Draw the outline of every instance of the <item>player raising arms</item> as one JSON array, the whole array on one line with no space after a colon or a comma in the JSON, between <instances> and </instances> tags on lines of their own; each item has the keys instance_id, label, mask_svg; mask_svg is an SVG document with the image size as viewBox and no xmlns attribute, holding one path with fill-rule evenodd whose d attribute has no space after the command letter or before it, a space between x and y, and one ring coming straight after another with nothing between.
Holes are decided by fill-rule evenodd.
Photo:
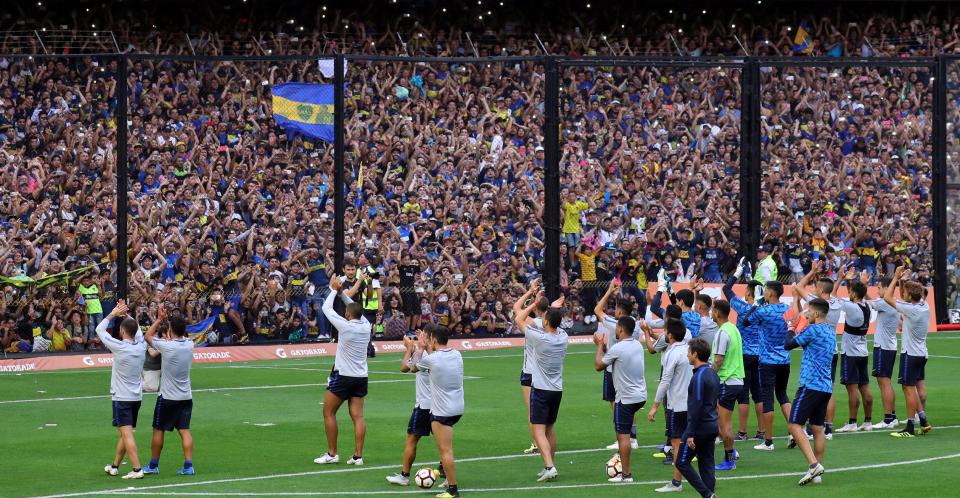
<instances>
[{"instance_id":1,"label":"player raising arms","mask_svg":"<svg viewBox=\"0 0 960 498\"><path fill-rule=\"evenodd\" d=\"M464 369L462 356L459 351L447 346L450 333L446 327L431 324L425 329L429 339L425 346L428 354L420 358L411 368L416 372L425 371L429 374L431 405L431 426L439 454L441 466L446 471L447 487L445 492L437 495L438 498L450 498L459 497L453 448L453 427L461 418L464 412L464 394L463 385Z\"/></svg>"},{"instance_id":2,"label":"player raising arms","mask_svg":"<svg viewBox=\"0 0 960 498\"><path fill-rule=\"evenodd\" d=\"M165 306L159 306L157 319L151 326L146 335L146 341L161 354L161 373L160 392L154 409L153 433L151 449L153 457L144 472L148 474L159 474L159 461L163 446L165 431L177 430L180 435L184 457L183 466L176 475L196 475L192 461L193 449L193 441L190 426L193 405L190 372L193 359L194 341L187 336L185 320L180 316L167 317ZM163 337L158 338L156 335L161 326L165 327Z\"/></svg>"},{"instance_id":3,"label":"player raising arms","mask_svg":"<svg viewBox=\"0 0 960 498\"><path fill-rule=\"evenodd\" d=\"M330 291L321 307L327 319L339 332L339 336L334 365L329 378L323 409L325 432L328 444L327 452L313 461L318 464L332 464L340 462L337 448L338 428L336 415L342 404L346 401L354 427L355 451L352 457L347 461L347 465L363 465L362 453L366 429L364 417L364 399L368 391L368 377L367 350L372 326L364 316L362 306L343 293L341 277L335 276L330 283ZM333 307L335 298L339 294L345 305L345 317L338 314Z\"/></svg>"},{"instance_id":4,"label":"player raising arms","mask_svg":"<svg viewBox=\"0 0 960 498\"><path fill-rule=\"evenodd\" d=\"M786 391L790 372L790 356L784 348L787 325L783 317L789 306L779 301L785 289L780 282L770 281L765 284L764 293L765 303L754 314L759 324L762 343L760 362L760 367L764 417L765 441L755 446L754 449L771 451L775 448L773 444L774 430L774 400L778 403L785 419L789 418L791 403Z\"/></svg>"},{"instance_id":5,"label":"player raising arms","mask_svg":"<svg viewBox=\"0 0 960 498\"><path fill-rule=\"evenodd\" d=\"M607 315L605 311L611 295L620 291L620 283L618 278L610 281L609 287L596 306L594 312L598 322L598 337L604 341L604 350L609 351L618 341L617 326L621 318L630 317L632 310L632 304L625 300L618 300L613 317ZM611 409L615 419L617 416L617 392L613 378L613 365L608 365L603 371L603 400L611 403ZM638 449L636 423L631 420L630 443L632 449ZM619 449L619 442L620 436L617 432L617 440L606 449ZM639 339L639 327L629 333L632 339ZM640 376L643 372L641 367Z\"/></svg>"},{"instance_id":6,"label":"player raising arms","mask_svg":"<svg viewBox=\"0 0 960 498\"><path fill-rule=\"evenodd\" d=\"M113 463L103 468L107 474L113 476L118 475L118 468L125 455L129 457L133 469L122 479L142 479L144 475L140 463L133 431L136 426L138 414L142 399L141 374L147 348L138 324L136 320L125 315L128 309L125 301L121 299L113 310L96 328L96 333L103 345L113 353L113 363L111 371L111 395L113 407L113 426L117 428L119 436ZM108 330L109 325L122 317L119 329L122 340L115 339Z\"/></svg>"},{"instance_id":7,"label":"player raising arms","mask_svg":"<svg viewBox=\"0 0 960 498\"><path fill-rule=\"evenodd\" d=\"M563 388L563 362L566 355L568 344L567 333L559 327L563 316L561 309L549 308L543 317L543 329L527 321L541 295L537 295L537 299L527 307L520 310L515 316L516 324L527 340L533 343L534 357L532 372L532 386L530 398L530 422L533 426L534 438L544 462L544 468L538 475L538 482L550 481L557 478L558 472L555 465L556 437L554 426L558 417ZM526 299L539 289L539 282L535 282L525 295Z\"/></svg>"},{"instance_id":8,"label":"player raising arms","mask_svg":"<svg viewBox=\"0 0 960 498\"><path fill-rule=\"evenodd\" d=\"M529 341L525 341L524 348L524 358L520 378L520 384L525 406L528 413L527 421L531 434L531 438L533 438L533 428L529 416L531 387L532 383L532 371L534 360L533 342ZM535 309L527 319L528 323L534 324L538 327L542 329L542 318L549 306L546 298L542 298L534 303L536 305ZM513 315L515 318L525 306L528 299L534 294L529 291L513 304ZM535 442L532 442L530 447L523 451L526 454L535 453L539 451ZM554 306L559 307L563 305L563 296L554 303Z\"/></svg>"},{"instance_id":9,"label":"player raising arms","mask_svg":"<svg viewBox=\"0 0 960 498\"><path fill-rule=\"evenodd\" d=\"M756 301L756 289L763 286L759 281L753 280L747 283L747 288L743 298L739 298L733 290L733 286L744 273L749 274L746 270L747 265L742 257L735 272L727 281L722 289L724 295L737 315L737 322L736 326L741 335L742 342L744 375L744 387L738 399L739 430L735 438L739 440L748 440L747 427L751 397L754 405L758 425L755 437L761 440L766 439L762 423L762 399L759 372L759 360L760 348L759 327L754 314L758 308Z\"/></svg>"},{"instance_id":10,"label":"player raising arms","mask_svg":"<svg viewBox=\"0 0 960 498\"><path fill-rule=\"evenodd\" d=\"M883 422L875 425L876 429L895 429L899 424L896 414L895 392L892 383L893 368L896 361L898 340L897 335L900 318L899 312L883 299L884 292L892 280L890 277L881 277L878 282L879 292L879 298L866 301L877 312L876 329L874 336L872 375L876 378L880 390L884 413Z\"/></svg>"},{"instance_id":11,"label":"player raising arms","mask_svg":"<svg viewBox=\"0 0 960 498\"><path fill-rule=\"evenodd\" d=\"M618 339L613 345L608 347L604 337L595 335L593 340L597 346L595 357L595 368L599 371L605 371L612 366L611 375L615 390L614 421L614 429L617 435L622 469L622 475L611 478L609 482L633 482L630 464L631 450L636 444L636 427L634 423L635 414L645 405L647 393L644 375L644 354L645 346L639 343L634 336L636 322L630 316L623 316L616 320L615 331ZM602 324L607 319L597 315Z\"/></svg>"},{"instance_id":12,"label":"player raising arms","mask_svg":"<svg viewBox=\"0 0 960 498\"><path fill-rule=\"evenodd\" d=\"M898 432L890 432L891 436L902 438L915 437L915 428L918 423L923 434L930 432L932 427L927 420L924 406L926 397L925 380L925 367L928 356L926 340L930 317L930 307L924 300L924 288L918 283L911 281L903 281L901 293L907 302L895 300L894 293L905 271L905 267L898 267L884 294L884 301L898 310L903 317L903 325L899 380L902 387L906 403L908 416L906 428Z\"/></svg>"},{"instance_id":13,"label":"player raising arms","mask_svg":"<svg viewBox=\"0 0 960 498\"><path fill-rule=\"evenodd\" d=\"M712 303L712 318L720 326L710 350L713 356L712 367L717 373L721 382L718 401L719 431L724 447L724 460L715 470L735 470L737 453L734 447L733 423L732 419L734 406L740 398L740 394L744 388L744 374L741 336L736 326L729 321L730 305L726 300L717 300Z\"/></svg>"},{"instance_id":14,"label":"player raising arms","mask_svg":"<svg viewBox=\"0 0 960 498\"><path fill-rule=\"evenodd\" d=\"M431 394L430 373L424 370L416 371L415 405L408 425L400 474L386 477L389 483L408 487L412 465L416 458L417 448L420 438L431 435ZM430 339L424 331L417 331L416 336L412 337L405 335L403 339L405 349L405 353L401 363L401 372L411 372L418 361L428 355L427 348Z\"/></svg>"}]
</instances>

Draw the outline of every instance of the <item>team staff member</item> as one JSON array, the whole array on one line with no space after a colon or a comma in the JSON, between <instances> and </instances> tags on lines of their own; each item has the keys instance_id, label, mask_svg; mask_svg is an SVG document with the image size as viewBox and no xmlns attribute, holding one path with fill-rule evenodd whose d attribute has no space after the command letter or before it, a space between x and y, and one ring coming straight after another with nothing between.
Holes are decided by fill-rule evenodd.
<instances>
[{"instance_id":1,"label":"team staff member","mask_svg":"<svg viewBox=\"0 0 960 498\"><path fill-rule=\"evenodd\" d=\"M530 422L533 426L534 438L544 462L544 468L538 475L538 482L555 480L559 474L555 465L556 437L554 427L557 420L563 391L563 362L566 355L568 344L567 334L560 326L563 315L560 309L552 308L548 309L544 316L542 330L528 324L528 319L541 295L538 295L535 301L515 316L516 323L520 331L524 333L525 340L533 343L534 356L530 402ZM531 288L536 293L540 282L535 282Z\"/></svg>"},{"instance_id":2,"label":"team staff member","mask_svg":"<svg viewBox=\"0 0 960 498\"><path fill-rule=\"evenodd\" d=\"M784 418L788 420L791 406L790 400L786 392L790 371L790 357L784 347L787 325L783 317L790 306L779 302L784 290L782 283L771 281L764 286L764 299L766 303L754 313L759 324L762 343L760 367L764 417L765 441L755 446L754 449L771 451L775 448L773 444L774 428L774 399L780 405Z\"/></svg>"},{"instance_id":3,"label":"team staff member","mask_svg":"<svg viewBox=\"0 0 960 498\"><path fill-rule=\"evenodd\" d=\"M915 429L918 424L924 435L933 429L926 418L925 409L926 392L925 385L925 367L928 356L926 340L930 317L930 309L924 298L924 289L918 282L906 281L902 283L902 293L907 302L897 301L894 297L895 291L905 271L905 267L898 267L895 271L894 276L884 295L884 301L898 310L903 318L903 326L899 381L902 386L907 408L908 418L906 428L898 432L890 432L891 436L902 438L915 437Z\"/></svg>"},{"instance_id":4,"label":"team staff member","mask_svg":"<svg viewBox=\"0 0 960 498\"><path fill-rule=\"evenodd\" d=\"M135 319L126 316L127 308L125 301L121 299L115 308L96 326L96 333L103 345L113 353L113 364L111 370L111 385L110 389L113 408L113 426L117 428L119 436L113 463L103 468L107 474L113 476L118 475L118 469L125 455L129 457L133 469L122 479L142 479L144 475L140 463L133 431L136 426L142 395L141 375L147 347L139 327ZM124 317L119 327L122 340L115 339L108 330L109 325L120 317Z\"/></svg>"},{"instance_id":5,"label":"team staff member","mask_svg":"<svg viewBox=\"0 0 960 498\"><path fill-rule=\"evenodd\" d=\"M712 365L720 380L720 391L718 403L719 431L724 447L724 460L715 470L735 470L737 453L734 447L733 420L733 410L744 388L744 373L741 335L735 325L729 321L730 304L724 300L715 300L711 312L713 321L720 325L711 349L713 354Z\"/></svg>"},{"instance_id":6,"label":"team staff member","mask_svg":"<svg viewBox=\"0 0 960 498\"><path fill-rule=\"evenodd\" d=\"M448 346L449 330L445 327L431 324L426 329L429 339L426 349L429 354L421 358L413 367L414 372L426 371L430 376L431 406L431 426L442 466L446 473L447 485L445 492L437 495L438 498L450 498L459 497L453 448L453 427L461 418L464 412L464 396L463 383L464 371L463 360L460 352Z\"/></svg>"},{"instance_id":7,"label":"team staff member","mask_svg":"<svg viewBox=\"0 0 960 498\"><path fill-rule=\"evenodd\" d=\"M747 288L743 298L739 298L733 290L733 286L746 271L745 264L742 257L733 276L727 280L722 290L731 307L737 314L737 322L736 326L741 335L743 352L744 380L744 386L738 399L739 409L739 430L736 436L736 440L743 441L748 440L747 427L751 397L753 402L757 420L757 431L755 437L760 440L766 439L762 423L762 398L759 371L759 359L761 343L758 324L754 314L758 308L756 301L756 289L763 286L758 281L752 280L747 283Z\"/></svg>"},{"instance_id":8,"label":"team staff member","mask_svg":"<svg viewBox=\"0 0 960 498\"><path fill-rule=\"evenodd\" d=\"M810 467L798 483L802 486L817 480L824 472L823 464L826 445L824 425L828 404L832 394L832 362L836 345L835 330L825 322L830 309L829 302L816 297L810 301L806 317L810 324L801 329L798 335L795 330L788 331L784 347L788 350L803 346L803 351L799 383L789 421L789 430L794 440L808 461ZM803 427L809 422L814 438L814 449L811 448Z\"/></svg>"},{"instance_id":9,"label":"team staff member","mask_svg":"<svg viewBox=\"0 0 960 498\"><path fill-rule=\"evenodd\" d=\"M682 437L687 427L687 393L692 370L686 355L687 349L683 339L687 332L684 322L676 319L668 319L666 325L666 335L669 346L662 356L662 372L654 403L647 415L649 421L653 423L660 405L666 400L666 413L673 460L676 465ZM682 492L682 477L679 469L675 466L673 478L671 482L655 491L659 492Z\"/></svg>"},{"instance_id":10,"label":"team staff member","mask_svg":"<svg viewBox=\"0 0 960 498\"><path fill-rule=\"evenodd\" d=\"M335 276L330 283L330 292L325 299L322 308L324 314L340 335L333 368L329 378L323 409L325 430L328 446L327 452L313 461L318 464L332 464L340 462L337 447L338 426L336 415L342 404L346 401L354 427L355 451L352 457L347 461L347 465L363 465L362 453L366 429L364 415L364 399L368 391L368 378L367 349L372 327L370 323L363 315L363 308L342 291L341 277ZM334 301L338 294L345 306L345 316L341 316L334 309Z\"/></svg>"},{"instance_id":11,"label":"team staff member","mask_svg":"<svg viewBox=\"0 0 960 498\"><path fill-rule=\"evenodd\" d=\"M899 424L896 414L895 392L892 383L893 368L896 361L898 343L897 334L899 326L900 316L898 311L883 299L883 292L889 286L892 279L888 277L883 277L879 280L880 298L867 301L871 308L877 312L876 328L874 336L872 375L876 378L880 390L884 412L883 422L875 425L876 429L895 429Z\"/></svg>"},{"instance_id":12,"label":"team staff member","mask_svg":"<svg viewBox=\"0 0 960 498\"><path fill-rule=\"evenodd\" d=\"M597 346L595 358L595 368L599 371L604 371L608 368L613 367L612 377L616 393L614 409L614 429L617 435L622 469L622 474L608 480L612 482L633 482L630 464L632 447L636 444L634 417L642 409L647 399L647 393L644 375L644 356L645 346L640 344L633 336L636 325L635 320L628 316L622 316L617 320L616 331L618 341L608 348L604 337L595 335L593 340Z\"/></svg>"},{"instance_id":13,"label":"team staff member","mask_svg":"<svg viewBox=\"0 0 960 498\"><path fill-rule=\"evenodd\" d=\"M691 485L705 498L713 497L716 484L714 469L715 455L715 440L718 434L718 422L717 405L720 393L720 379L708 362L711 354L710 346L703 338L695 338L688 345L686 353L688 362L693 368L687 390L687 409L688 423L682 437L683 445L677 465L678 469ZM698 459L698 472L693 469L691 463L694 457Z\"/></svg>"},{"instance_id":14,"label":"team staff member","mask_svg":"<svg viewBox=\"0 0 960 498\"><path fill-rule=\"evenodd\" d=\"M151 326L146 335L146 341L161 354L161 371L160 394L155 405L151 451L152 455L150 463L144 472L150 474L159 474L159 461L163 446L165 431L177 430L180 435L184 457L183 466L176 475L196 475L192 461L193 451L193 443L190 425L192 414L192 389L190 377L194 343L187 335L185 320L180 316L173 316L168 319L165 306L160 306L157 319ZM156 335L161 325L165 326L164 338L157 338Z\"/></svg>"}]
</instances>

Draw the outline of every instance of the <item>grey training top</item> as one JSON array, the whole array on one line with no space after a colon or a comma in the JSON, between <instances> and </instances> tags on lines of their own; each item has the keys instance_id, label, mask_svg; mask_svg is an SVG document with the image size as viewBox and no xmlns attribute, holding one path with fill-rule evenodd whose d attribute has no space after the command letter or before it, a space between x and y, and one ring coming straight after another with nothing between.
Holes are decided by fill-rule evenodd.
<instances>
[{"instance_id":1,"label":"grey training top","mask_svg":"<svg viewBox=\"0 0 960 498\"><path fill-rule=\"evenodd\" d=\"M179 401L192 399L192 390L190 376L191 365L192 367L194 342L188 338L169 340L154 338L152 342L153 347L160 352L162 361L161 374L160 393L165 400Z\"/></svg>"},{"instance_id":2,"label":"grey training top","mask_svg":"<svg viewBox=\"0 0 960 498\"><path fill-rule=\"evenodd\" d=\"M689 363L687 356L688 346L683 342L671 344L663 355L663 369L660 382L657 389L655 401L661 403L666 396L667 408L675 412L687 412L687 405L688 389L692 375L692 367Z\"/></svg>"},{"instance_id":3,"label":"grey training top","mask_svg":"<svg viewBox=\"0 0 960 498\"><path fill-rule=\"evenodd\" d=\"M372 327L367 318L362 316L355 320L348 320L338 314L333 307L334 300L339 293L332 289L322 304L322 310L326 318L339 331L339 338L336 351L334 368L343 376L364 378L368 376L367 349L371 336ZM340 294L342 302L350 304L354 301L344 294Z\"/></svg>"},{"instance_id":4,"label":"grey training top","mask_svg":"<svg viewBox=\"0 0 960 498\"><path fill-rule=\"evenodd\" d=\"M431 389L430 376L429 372L418 369L416 373L415 406L417 408L430 410L431 406ZM417 351L407 360L407 366L412 368L413 366L418 364L421 359L430 355L425 351Z\"/></svg>"},{"instance_id":5,"label":"grey training top","mask_svg":"<svg viewBox=\"0 0 960 498\"><path fill-rule=\"evenodd\" d=\"M888 304L883 298L869 301L868 304L877 312L877 324L874 336L874 348L878 347L885 350L897 351L897 331L899 327L900 314L896 309Z\"/></svg>"},{"instance_id":6,"label":"grey training top","mask_svg":"<svg viewBox=\"0 0 960 498\"><path fill-rule=\"evenodd\" d=\"M616 401L625 404L641 403L647 401L647 392L644 375L644 356L647 349L632 337L615 344L607 350L602 359L603 363L613 368L612 376L616 394Z\"/></svg>"},{"instance_id":7,"label":"grey training top","mask_svg":"<svg viewBox=\"0 0 960 498\"><path fill-rule=\"evenodd\" d=\"M606 315L605 319L598 324L598 330L605 333L606 343L608 351L618 342L616 335L617 319L610 315ZM639 322L637 322L632 335L632 339L639 340L641 332L639 326ZM606 370L609 372L613 372L613 366L608 366Z\"/></svg>"},{"instance_id":8,"label":"grey training top","mask_svg":"<svg viewBox=\"0 0 960 498\"><path fill-rule=\"evenodd\" d=\"M101 341L114 355L111 373L111 382L110 393L113 401L142 401L142 391L141 378L147 345L144 341L142 333L138 332L133 342L113 338L107 330L113 319L107 316L96 328L96 332Z\"/></svg>"},{"instance_id":9,"label":"grey training top","mask_svg":"<svg viewBox=\"0 0 960 498\"><path fill-rule=\"evenodd\" d=\"M843 332L841 339L841 352L849 357L864 357L868 356L867 345L867 335L859 336ZM847 299L839 299L843 311L845 315L845 322L853 327L859 327L864 325L865 316L859 305ZM867 303L860 303L865 305Z\"/></svg>"},{"instance_id":10,"label":"grey training top","mask_svg":"<svg viewBox=\"0 0 960 498\"><path fill-rule=\"evenodd\" d=\"M463 383L464 371L463 360L460 352L451 348L436 351L421 358L417 364L417 369L429 372L431 397L431 414L436 416L449 417L464 415L464 398Z\"/></svg>"},{"instance_id":11,"label":"grey training top","mask_svg":"<svg viewBox=\"0 0 960 498\"><path fill-rule=\"evenodd\" d=\"M532 343L535 354L532 366L532 387L540 390L563 391L563 363L567 352L568 340L567 333L558 327L556 333L549 333L539 327L528 325L525 328L525 340Z\"/></svg>"},{"instance_id":12,"label":"grey training top","mask_svg":"<svg viewBox=\"0 0 960 498\"><path fill-rule=\"evenodd\" d=\"M912 356L923 357L927 357L928 353L926 343L926 339L930 318L930 309L928 304L924 300L914 304L898 301L896 308L904 317L901 352Z\"/></svg>"},{"instance_id":13,"label":"grey training top","mask_svg":"<svg viewBox=\"0 0 960 498\"><path fill-rule=\"evenodd\" d=\"M712 344L719 328L715 321L708 316L701 316L700 323L699 333L698 337L703 338L708 344Z\"/></svg>"},{"instance_id":14,"label":"grey training top","mask_svg":"<svg viewBox=\"0 0 960 498\"><path fill-rule=\"evenodd\" d=\"M525 341L524 348L524 361L522 369L522 373L527 374L532 374L532 365L535 360L533 355L535 354L532 343L529 341ZM533 325L541 329L542 329L542 318L535 318L533 321Z\"/></svg>"}]
</instances>

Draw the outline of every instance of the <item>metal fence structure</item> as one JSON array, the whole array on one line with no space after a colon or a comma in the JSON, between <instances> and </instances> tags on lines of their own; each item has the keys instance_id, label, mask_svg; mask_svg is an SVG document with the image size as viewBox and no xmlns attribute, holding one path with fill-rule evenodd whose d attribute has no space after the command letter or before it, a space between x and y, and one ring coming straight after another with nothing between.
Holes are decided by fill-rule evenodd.
<instances>
[{"instance_id":1,"label":"metal fence structure","mask_svg":"<svg viewBox=\"0 0 960 498\"><path fill-rule=\"evenodd\" d=\"M707 200L704 217L724 218L709 230L731 252L756 261L758 245L771 235L784 238L786 231L771 231L771 226L806 222L796 207L780 206L772 196L777 190L794 188L779 175L799 146L814 151L820 147L815 129L822 116L814 116L806 144L776 144L770 133L776 134L768 110L778 108L777 94L796 91L797 78L818 82L826 92L859 92L860 85L876 85L875 77L903 84L920 97L900 114L916 113L919 119L904 118L905 126L915 126L911 140L892 139L899 149L919 156L916 146L931 151L929 163L917 159L918 171L898 158L917 178L920 201L930 200L930 213L905 213L915 219L929 220L929 235L916 244L928 243L929 271L937 302L937 321L946 322L949 309L960 306L960 285L956 257L960 247L960 237L956 229L960 207L960 130L955 124L960 116L960 60L946 56L935 58L727 58L639 57L609 58L551 56L484 58L421 58L340 54L333 57L333 75L307 77L307 66L317 67L317 56L240 57L182 56L126 54L68 56L36 55L29 60L93 61L115 81L115 102L108 102L116 125L111 156L115 161L115 203L116 247L128 250L115 252L116 294L125 297L131 289L132 259L131 246L145 241L128 226L132 206L140 216L144 211L130 182L136 167L131 153L137 140L150 138L130 135L133 121L146 117L140 112L150 88L139 88L146 67L150 67L150 81L172 76L161 72L175 66L187 71L224 71L228 78L241 77L241 67L258 67L257 73L277 74L334 84L334 139L325 152L288 162L317 163L308 173L323 177L328 160L333 210L316 232L333 237L334 270L341 272L345 256L360 242L347 223L363 205L347 202L364 196L364 174L367 179L385 172L365 162L362 151L354 151L345 134L349 129L370 130L368 112L361 116L359 104L367 94L384 90L364 87L355 76L363 70L375 75L379 66L394 65L396 74L422 78L428 66L432 72L456 76L459 85L481 85L487 82L484 67L507 66L524 83L513 83L520 94L538 100L522 124L542 137L543 159L537 159L537 171L529 172L531 201L522 212L542 228L543 251L536 257L549 297L559 295L564 256L562 178L587 185L605 182L604 163L591 176L592 152L575 150L566 142L587 141L603 135L606 144L612 143L604 129L583 129L576 116L589 113L593 101L606 98L595 90L603 85L627 85L650 80L650 94L665 93L661 86L706 95L706 84L722 80L724 102L716 102L704 95L705 109L684 109L680 101L671 104L670 115L656 117L670 124L663 141L671 143L671 150L692 149L697 133L708 132L704 125L720 120L739 133L721 148L700 150L701 155L711 154L715 172L696 161L684 162L683 154L675 154L676 166L666 173L664 164L651 165L650 175L662 174L662 185L645 184L643 178L630 178L638 189L649 189L653 200L669 194L672 202L680 202L675 189ZM829 153L812 161L798 160L792 172L801 179L814 174L812 164L846 167L829 163ZM416 140L421 130L405 129L401 122L396 128L400 142ZM403 115L403 104L395 100L379 109L392 116ZM269 85L265 79L252 97L263 100ZM461 153L452 132L449 153ZM807 116L805 109L785 109L781 112ZM237 90L241 108L249 92ZM813 111L817 108L812 96L803 103ZM576 179L580 163L586 172L584 178ZM892 158L877 157L877 168ZM28 57L17 54L2 59L20 60ZM701 220L696 213L690 214L691 224ZM848 176L873 176L858 170ZM781 198L794 199L797 191L791 191ZM251 82L238 80L241 88L251 87ZM604 196L603 187L588 193ZM711 118L696 117L697 111L710 114ZM883 130L879 133L898 135L896 130ZM899 93L900 88L875 88ZM916 77L927 77L926 82L917 83ZM536 209L542 196L542 212ZM581 153L584 161L572 160ZM852 194L842 198L859 199ZM444 159L427 157L425 161Z\"/></svg>"}]
</instances>

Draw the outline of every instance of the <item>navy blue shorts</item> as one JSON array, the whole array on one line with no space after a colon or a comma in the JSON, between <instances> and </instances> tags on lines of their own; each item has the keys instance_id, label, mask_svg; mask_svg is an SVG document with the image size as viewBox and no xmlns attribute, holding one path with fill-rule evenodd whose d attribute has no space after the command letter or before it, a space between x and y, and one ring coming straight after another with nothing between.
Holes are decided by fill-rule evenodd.
<instances>
[{"instance_id":1,"label":"navy blue shorts","mask_svg":"<svg viewBox=\"0 0 960 498\"><path fill-rule=\"evenodd\" d=\"M162 395L158 397L154 412L153 428L161 431L184 430L189 429L192 415L192 400L164 400Z\"/></svg>"},{"instance_id":2,"label":"navy blue shorts","mask_svg":"<svg viewBox=\"0 0 960 498\"><path fill-rule=\"evenodd\" d=\"M913 356L906 354L901 354L900 361L900 369L898 382L902 385L907 386L916 386L918 382L925 379L925 366L927 362L927 358L923 357Z\"/></svg>"},{"instance_id":3,"label":"navy blue shorts","mask_svg":"<svg viewBox=\"0 0 960 498\"><path fill-rule=\"evenodd\" d=\"M436 422L443 425L447 426L452 427L461 419L462 415L450 416L450 417L431 415L431 422Z\"/></svg>"},{"instance_id":4,"label":"navy blue shorts","mask_svg":"<svg viewBox=\"0 0 960 498\"><path fill-rule=\"evenodd\" d=\"M608 402L612 402L616 400L616 391L615 387L613 383L613 379L612 372L606 371L608 370L603 370L603 400Z\"/></svg>"},{"instance_id":5,"label":"navy blue shorts","mask_svg":"<svg viewBox=\"0 0 960 498\"><path fill-rule=\"evenodd\" d=\"M762 395L759 370L759 356L753 355L744 355L743 360L745 377L744 378L744 388L740 392L737 401L741 404L749 404L751 397L754 403L760 403L762 400Z\"/></svg>"},{"instance_id":6,"label":"navy blue shorts","mask_svg":"<svg viewBox=\"0 0 960 498\"><path fill-rule=\"evenodd\" d=\"M614 406L614 427L617 434L632 434L633 421L636 413L643 408L645 402L626 404L617 401Z\"/></svg>"},{"instance_id":7,"label":"navy blue shorts","mask_svg":"<svg viewBox=\"0 0 960 498\"><path fill-rule=\"evenodd\" d=\"M113 401L112 406L112 426L117 427L130 426L135 428L137 424L138 415L141 404L141 401Z\"/></svg>"},{"instance_id":8,"label":"navy blue shorts","mask_svg":"<svg viewBox=\"0 0 960 498\"><path fill-rule=\"evenodd\" d=\"M541 390L534 387L531 391L530 400L530 423L541 425L551 425L555 424L557 420L562 397L562 391L557 391Z\"/></svg>"},{"instance_id":9,"label":"navy blue shorts","mask_svg":"<svg viewBox=\"0 0 960 498\"><path fill-rule=\"evenodd\" d=\"M830 393L809 389L805 387L799 387L796 393L789 418L789 423L793 424L804 425L809 422L811 425L820 426L824 425L828 404L832 394Z\"/></svg>"},{"instance_id":10,"label":"navy blue shorts","mask_svg":"<svg viewBox=\"0 0 960 498\"><path fill-rule=\"evenodd\" d=\"M741 397L741 393L747 392L744 385L730 385L725 383L721 383L718 401L718 405L726 410L731 411L733 410L736 404Z\"/></svg>"},{"instance_id":11,"label":"navy blue shorts","mask_svg":"<svg viewBox=\"0 0 960 498\"><path fill-rule=\"evenodd\" d=\"M429 409L423 409L415 407L408 423L407 434L422 437L429 436L431 433L431 415Z\"/></svg>"},{"instance_id":12,"label":"navy blue shorts","mask_svg":"<svg viewBox=\"0 0 960 498\"><path fill-rule=\"evenodd\" d=\"M892 378L892 374L894 369L894 365L896 361L897 351L895 350L887 350L877 347L873 347L873 363L872 376L880 378Z\"/></svg>"},{"instance_id":13,"label":"navy blue shorts","mask_svg":"<svg viewBox=\"0 0 960 498\"><path fill-rule=\"evenodd\" d=\"M868 385L869 381L868 360L866 356L862 357L849 356L845 354L841 354L841 384L846 385Z\"/></svg>"},{"instance_id":14,"label":"navy blue shorts","mask_svg":"<svg viewBox=\"0 0 960 498\"><path fill-rule=\"evenodd\" d=\"M790 374L790 364L760 364L763 406L763 413L769 413L774 411L774 398L780 406L791 402L786 392Z\"/></svg>"},{"instance_id":15,"label":"navy blue shorts","mask_svg":"<svg viewBox=\"0 0 960 498\"><path fill-rule=\"evenodd\" d=\"M666 416L668 428L668 437L672 439L678 439L682 437L687 427L687 411L677 412L667 409L666 412Z\"/></svg>"},{"instance_id":16,"label":"navy blue shorts","mask_svg":"<svg viewBox=\"0 0 960 498\"><path fill-rule=\"evenodd\" d=\"M336 370L332 370L328 381L327 390L334 394L339 398L345 400L356 397L362 398L366 396L368 392L368 378L364 377L355 377L343 376Z\"/></svg>"},{"instance_id":17,"label":"navy blue shorts","mask_svg":"<svg viewBox=\"0 0 960 498\"><path fill-rule=\"evenodd\" d=\"M532 374L526 373L522 371L521 370L520 379L520 385L526 387L531 387L532 385Z\"/></svg>"}]
</instances>

